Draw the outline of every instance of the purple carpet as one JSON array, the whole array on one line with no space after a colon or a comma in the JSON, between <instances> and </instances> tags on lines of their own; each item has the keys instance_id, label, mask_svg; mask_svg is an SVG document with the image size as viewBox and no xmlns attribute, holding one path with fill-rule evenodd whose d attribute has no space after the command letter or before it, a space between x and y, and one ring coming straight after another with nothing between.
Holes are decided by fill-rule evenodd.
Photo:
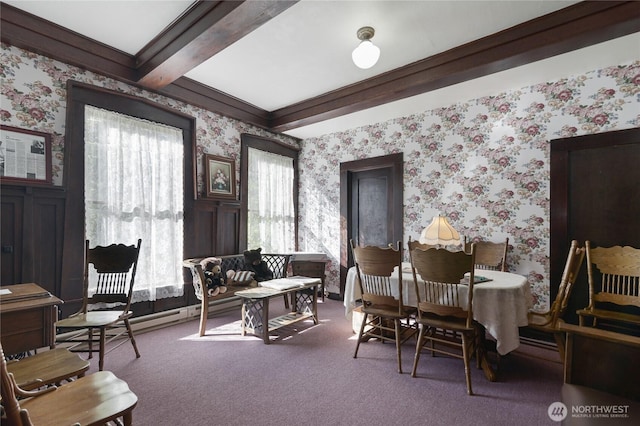
<instances>
[{"instance_id":1,"label":"purple carpet","mask_svg":"<svg viewBox=\"0 0 640 426\"><path fill-rule=\"evenodd\" d=\"M467 396L462 360L442 356L432 357L426 354L421 357L416 379L410 376L415 340L411 340L403 346L403 374L396 373L395 345L372 341L361 344L357 360L353 358L355 338L341 302L328 299L319 305L320 323L314 326L312 321L299 323L273 336L272 344L266 346L258 337L240 336L240 310L209 318L206 337L198 337L198 321L192 321L135 336L142 358L136 359L131 345L126 344L107 355L104 367L126 381L140 399L133 413L134 424L142 426L177 425L393 425L554 425L546 413L550 404L561 399L562 369L557 352L526 345L500 359L497 382L488 382L480 370L472 367L472 384L475 395ZM271 309L275 314L284 309L280 300L275 300ZM98 368L94 357L89 374Z\"/></svg>"}]
</instances>

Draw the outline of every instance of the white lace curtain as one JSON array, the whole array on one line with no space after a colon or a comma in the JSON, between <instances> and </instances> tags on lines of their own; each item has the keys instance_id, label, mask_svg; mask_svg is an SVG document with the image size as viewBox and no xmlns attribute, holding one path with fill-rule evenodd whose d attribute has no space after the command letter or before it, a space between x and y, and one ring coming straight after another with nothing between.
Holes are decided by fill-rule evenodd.
<instances>
[{"instance_id":1,"label":"white lace curtain","mask_svg":"<svg viewBox=\"0 0 640 426\"><path fill-rule=\"evenodd\" d=\"M133 297L134 302L179 296L183 294L182 260L183 256L183 139L182 130L86 105L85 110L85 215L86 237L90 242L90 246L120 243L131 245L142 239Z\"/></svg>"},{"instance_id":2,"label":"white lace curtain","mask_svg":"<svg viewBox=\"0 0 640 426\"><path fill-rule=\"evenodd\" d=\"M256 149L248 148L248 248L253 249L262 247L264 253L285 253L294 251L295 247L294 178L293 158L288 157Z\"/></svg>"}]
</instances>

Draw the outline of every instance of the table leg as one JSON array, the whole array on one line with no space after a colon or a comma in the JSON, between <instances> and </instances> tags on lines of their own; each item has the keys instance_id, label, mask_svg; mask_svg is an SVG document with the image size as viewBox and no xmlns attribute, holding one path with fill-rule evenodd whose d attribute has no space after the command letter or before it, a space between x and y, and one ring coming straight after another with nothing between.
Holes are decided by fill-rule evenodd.
<instances>
[{"instance_id":1,"label":"table leg","mask_svg":"<svg viewBox=\"0 0 640 426\"><path fill-rule=\"evenodd\" d=\"M269 329L269 298L265 298L267 299L264 299L263 310L263 321L261 329L262 329L263 337L262 335L264 344L270 344Z\"/></svg>"},{"instance_id":2,"label":"table leg","mask_svg":"<svg viewBox=\"0 0 640 426\"><path fill-rule=\"evenodd\" d=\"M317 285L308 289L292 292L292 312L297 312L303 314L311 314L313 318L314 324L318 324L317 305Z\"/></svg>"},{"instance_id":3,"label":"table leg","mask_svg":"<svg viewBox=\"0 0 640 426\"><path fill-rule=\"evenodd\" d=\"M480 326L478 329L478 348L477 355L479 359L480 367L483 371L487 380L494 383L497 379L496 373L489 362L487 355L487 351L486 344L487 346L486 335L486 331L484 327Z\"/></svg>"},{"instance_id":4,"label":"table leg","mask_svg":"<svg viewBox=\"0 0 640 426\"><path fill-rule=\"evenodd\" d=\"M269 322L268 318L269 312L269 305L268 298L262 299L244 299L242 306L242 334L243 336L249 333L262 337L264 342L268 344L269 342Z\"/></svg>"}]
</instances>

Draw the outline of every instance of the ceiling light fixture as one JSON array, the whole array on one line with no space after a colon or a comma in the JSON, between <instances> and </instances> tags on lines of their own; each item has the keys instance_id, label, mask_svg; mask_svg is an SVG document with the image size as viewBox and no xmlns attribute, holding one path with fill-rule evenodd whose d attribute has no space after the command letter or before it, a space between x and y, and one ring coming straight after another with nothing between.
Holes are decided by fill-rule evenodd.
<instances>
[{"instance_id":1,"label":"ceiling light fixture","mask_svg":"<svg viewBox=\"0 0 640 426\"><path fill-rule=\"evenodd\" d=\"M359 40L361 40L360 44L352 51L352 60L356 66L362 69L368 69L374 66L378 61L380 54L380 49L372 43L370 39L374 36L375 32L374 28L367 26L360 28L357 32L357 36Z\"/></svg>"}]
</instances>

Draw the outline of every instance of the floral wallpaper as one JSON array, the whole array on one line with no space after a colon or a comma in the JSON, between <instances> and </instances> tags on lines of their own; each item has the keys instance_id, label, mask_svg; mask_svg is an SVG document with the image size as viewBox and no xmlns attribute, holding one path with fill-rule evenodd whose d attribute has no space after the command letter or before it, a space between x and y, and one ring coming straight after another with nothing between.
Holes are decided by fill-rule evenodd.
<instances>
[{"instance_id":1,"label":"floral wallpaper","mask_svg":"<svg viewBox=\"0 0 640 426\"><path fill-rule=\"evenodd\" d=\"M54 185L62 185L66 104L66 88L67 80L74 80L147 99L196 118L196 126L198 192L203 192L203 175L202 153L212 154L239 160L240 150L240 133L247 133L279 140L297 147L298 140L285 135L275 134L245 123L225 117L207 110L97 74L3 43L0 48L0 123L7 125L39 131L52 134L53 165L52 170ZM239 166L236 171L239 180Z\"/></svg>"},{"instance_id":2,"label":"floral wallpaper","mask_svg":"<svg viewBox=\"0 0 640 426\"><path fill-rule=\"evenodd\" d=\"M445 214L462 236L497 241L509 237L511 249L508 256L509 270L529 277L537 309L546 309L549 304L549 140L640 126L640 65L639 61L588 72L557 81L546 82L522 88L505 88L505 92L470 100L413 115L302 141L300 157L300 250L322 252L328 254L327 287L330 292L339 293L340 225L339 200L339 168L340 162L404 152L404 239L417 238L435 214ZM296 139L270 132L152 92L2 43L0 50L0 123L8 125L52 133L54 155L53 184L62 185L67 80L71 79L148 99L197 118L198 188L202 188L201 154L209 153L239 160L240 134L245 132L277 139L295 146Z\"/></svg>"},{"instance_id":3,"label":"floral wallpaper","mask_svg":"<svg viewBox=\"0 0 640 426\"><path fill-rule=\"evenodd\" d=\"M507 259L510 271L527 276L532 288L536 310L547 310L549 303L550 140L640 126L640 61L588 72L557 81L546 82L477 99L473 99L412 115L303 141L301 155L301 186L300 203L301 247L306 250L319 250L329 253L332 259L328 282L329 290L337 292L340 253L339 166L341 162L402 152L404 157L404 247L410 237L417 240L434 215L445 215L460 234L470 238L499 241L509 238L510 251Z\"/></svg>"}]
</instances>

